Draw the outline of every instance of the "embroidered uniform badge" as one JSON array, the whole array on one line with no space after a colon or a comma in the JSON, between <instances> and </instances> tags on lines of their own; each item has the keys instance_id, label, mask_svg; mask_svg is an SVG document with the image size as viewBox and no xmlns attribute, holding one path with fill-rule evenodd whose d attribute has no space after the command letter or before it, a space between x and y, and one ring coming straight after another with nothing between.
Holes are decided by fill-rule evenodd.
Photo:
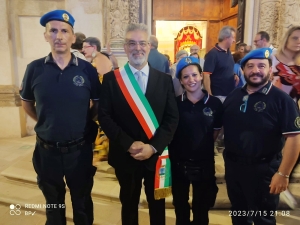
<instances>
[{"instance_id":1,"label":"embroidered uniform badge","mask_svg":"<svg viewBox=\"0 0 300 225\"><path fill-rule=\"evenodd\" d=\"M264 111L264 110L266 107L266 103L264 102L260 102L262 101L255 103L254 108L255 111L260 112Z\"/></svg>"},{"instance_id":2,"label":"embroidered uniform badge","mask_svg":"<svg viewBox=\"0 0 300 225\"><path fill-rule=\"evenodd\" d=\"M204 115L208 116L212 116L213 114L213 112L211 108L207 107L206 106L203 110Z\"/></svg>"},{"instance_id":3,"label":"embroidered uniform badge","mask_svg":"<svg viewBox=\"0 0 300 225\"><path fill-rule=\"evenodd\" d=\"M73 79L73 84L76 86L83 86L83 85L85 81L83 77L81 76L76 75Z\"/></svg>"},{"instance_id":4,"label":"embroidered uniform badge","mask_svg":"<svg viewBox=\"0 0 300 225\"><path fill-rule=\"evenodd\" d=\"M294 123L296 127L300 129L300 117L298 117L296 118Z\"/></svg>"}]
</instances>

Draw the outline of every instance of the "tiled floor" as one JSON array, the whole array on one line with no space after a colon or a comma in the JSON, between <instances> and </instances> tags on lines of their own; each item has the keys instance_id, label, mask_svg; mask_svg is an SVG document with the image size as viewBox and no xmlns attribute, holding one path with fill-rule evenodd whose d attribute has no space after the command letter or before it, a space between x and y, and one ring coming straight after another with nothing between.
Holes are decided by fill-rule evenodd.
<instances>
[{"instance_id":1,"label":"tiled floor","mask_svg":"<svg viewBox=\"0 0 300 225\"><path fill-rule=\"evenodd\" d=\"M28 181L35 181L35 175L30 164L30 156L34 146L35 140L34 136L25 138L5 139L0 139L0 172L5 171L16 172L16 181L10 180L3 176L0 176L0 225L39 225L45 224L45 215L43 210L37 210L34 215L25 215L25 210L23 210L21 215L10 215L10 210L9 205L12 203L17 204L17 201L33 201L28 203L33 204L39 202L43 203L44 200L41 192L34 183L28 183L20 181L20 177ZM116 181L109 176L104 176L99 173L96 177L95 189L99 189L99 193L106 192L111 195L109 200L96 193L94 197L95 211L95 224L100 225L121 225L120 216L120 203L110 200L117 199L117 188ZM228 210L214 210L210 211L210 225L230 225L231 221ZM289 211L290 216L277 216L277 225L296 225L300 224L300 209ZM149 221L148 210L141 208L139 212L140 218L140 225L148 225ZM166 225L175 225L175 216L173 208L166 209L167 221ZM67 197L66 201L67 207L67 216L69 220L67 224L72 224L71 217L70 199L67 192ZM292 185L292 190L298 199L300 197L300 190L299 186ZM226 191L222 189L217 198L226 197ZM217 167L222 168L221 162L219 162ZM215 161L221 161L220 157ZM33 213L35 210L29 210Z\"/></svg>"}]
</instances>

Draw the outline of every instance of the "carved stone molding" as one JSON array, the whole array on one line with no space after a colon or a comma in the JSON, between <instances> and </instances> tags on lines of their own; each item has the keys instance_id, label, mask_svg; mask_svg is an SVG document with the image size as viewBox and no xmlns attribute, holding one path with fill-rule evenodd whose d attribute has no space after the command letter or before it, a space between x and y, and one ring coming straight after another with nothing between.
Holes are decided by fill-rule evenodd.
<instances>
[{"instance_id":1,"label":"carved stone molding","mask_svg":"<svg viewBox=\"0 0 300 225\"><path fill-rule=\"evenodd\" d=\"M129 0L129 17L130 21L128 22L133 23L139 23L139 0Z\"/></svg>"},{"instance_id":2,"label":"carved stone molding","mask_svg":"<svg viewBox=\"0 0 300 225\"><path fill-rule=\"evenodd\" d=\"M19 89L16 86L12 85L0 85L0 107L10 107L21 106L21 101L19 93Z\"/></svg>"},{"instance_id":3,"label":"carved stone molding","mask_svg":"<svg viewBox=\"0 0 300 225\"><path fill-rule=\"evenodd\" d=\"M279 13L281 2L281 0L261 0L260 4L259 27L258 28L259 31L265 31L269 33L271 39L271 43L276 47L278 46L278 34L279 22L278 24L279 18Z\"/></svg>"},{"instance_id":4,"label":"carved stone molding","mask_svg":"<svg viewBox=\"0 0 300 225\"><path fill-rule=\"evenodd\" d=\"M282 0L281 3L281 5L279 11L279 22L278 37L278 41L281 41L282 38L285 33L291 26L295 25L299 25L300 17L300 1L298 0Z\"/></svg>"},{"instance_id":5,"label":"carved stone molding","mask_svg":"<svg viewBox=\"0 0 300 225\"><path fill-rule=\"evenodd\" d=\"M288 29L290 27L294 25L299 25L300 17L300 0L261 0L260 2L259 29L257 30L263 30L269 33L271 39L271 43L277 48L284 34Z\"/></svg>"},{"instance_id":6,"label":"carved stone molding","mask_svg":"<svg viewBox=\"0 0 300 225\"><path fill-rule=\"evenodd\" d=\"M112 50L117 49L123 48L123 40L126 27L129 23L139 23L139 16L140 0L104 0L103 5L104 13L103 11L104 19L103 18L105 42L106 44L109 39L110 41Z\"/></svg>"}]
</instances>

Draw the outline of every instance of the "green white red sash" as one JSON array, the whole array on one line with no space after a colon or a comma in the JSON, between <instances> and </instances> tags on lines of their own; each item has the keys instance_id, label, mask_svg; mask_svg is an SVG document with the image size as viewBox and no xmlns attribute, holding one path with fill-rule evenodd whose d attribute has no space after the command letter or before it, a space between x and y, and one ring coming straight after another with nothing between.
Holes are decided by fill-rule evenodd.
<instances>
[{"instance_id":1,"label":"green white red sash","mask_svg":"<svg viewBox=\"0 0 300 225\"><path fill-rule=\"evenodd\" d=\"M147 99L143 93L130 68L127 62L125 66L114 71L115 76L118 84L124 96L136 117L141 125L149 140L154 136L156 130L159 126L157 119ZM168 148L166 147L161 155L158 159L156 164L155 181L154 193L155 199L159 199L164 198L171 195L171 168L170 161L168 153Z\"/></svg>"}]
</instances>

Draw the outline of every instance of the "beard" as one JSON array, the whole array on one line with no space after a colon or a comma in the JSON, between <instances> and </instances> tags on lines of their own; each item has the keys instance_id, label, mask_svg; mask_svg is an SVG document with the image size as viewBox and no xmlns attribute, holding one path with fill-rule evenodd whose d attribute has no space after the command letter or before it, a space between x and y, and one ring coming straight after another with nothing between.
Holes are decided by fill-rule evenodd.
<instances>
[{"instance_id":1,"label":"beard","mask_svg":"<svg viewBox=\"0 0 300 225\"><path fill-rule=\"evenodd\" d=\"M247 84L248 85L252 87L256 87L255 88L260 86L268 82L270 79L271 74L269 72L265 77L264 75L259 73L254 73L256 74L253 74L249 76L244 76L245 80ZM259 82L253 82L249 79L254 76L255 76L262 78L261 79L261 81Z\"/></svg>"},{"instance_id":2,"label":"beard","mask_svg":"<svg viewBox=\"0 0 300 225\"><path fill-rule=\"evenodd\" d=\"M134 53L130 53L128 59L129 57L129 62L137 66L140 66L144 64L146 60L146 58L144 54L142 57L135 58L133 55L134 55Z\"/></svg>"}]
</instances>

